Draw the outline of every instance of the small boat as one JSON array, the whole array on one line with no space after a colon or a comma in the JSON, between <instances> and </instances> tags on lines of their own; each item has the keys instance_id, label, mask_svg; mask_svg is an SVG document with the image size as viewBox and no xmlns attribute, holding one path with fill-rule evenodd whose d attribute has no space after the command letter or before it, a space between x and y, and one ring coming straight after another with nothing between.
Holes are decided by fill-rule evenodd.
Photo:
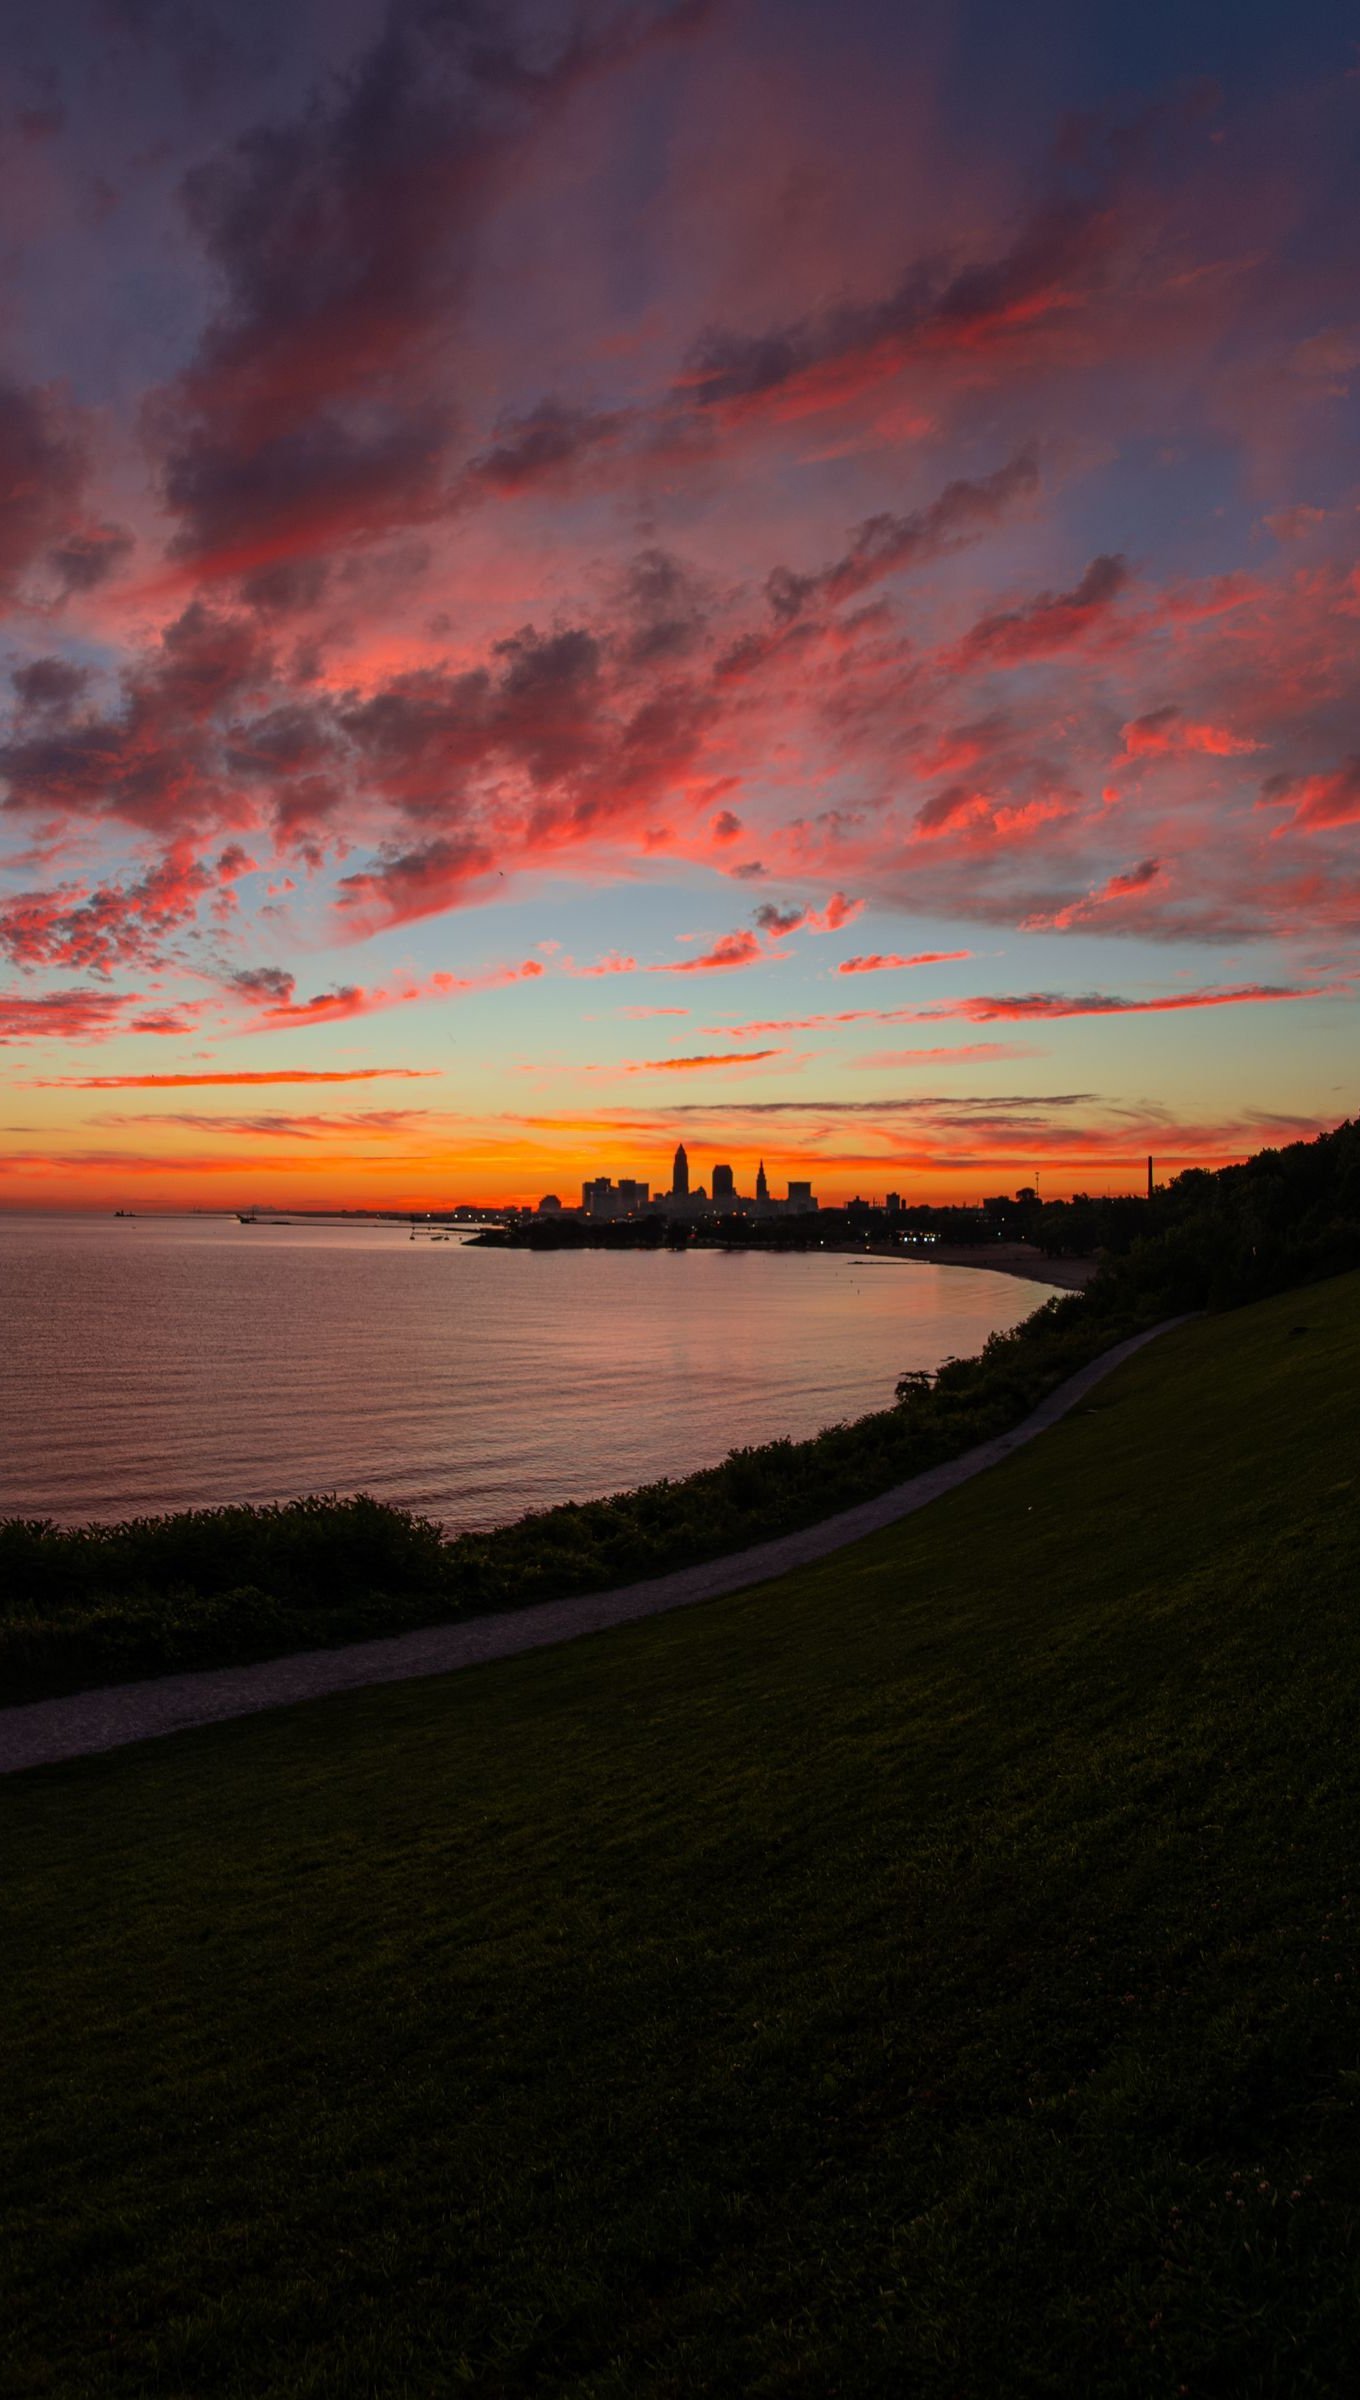
<instances>
[{"instance_id":1,"label":"small boat","mask_svg":"<svg viewBox=\"0 0 1360 2400\"><path fill-rule=\"evenodd\" d=\"M135 1217L135 1212L120 1208L113 1212L115 1219L131 1219Z\"/></svg>"},{"instance_id":2,"label":"small boat","mask_svg":"<svg viewBox=\"0 0 1360 2400\"><path fill-rule=\"evenodd\" d=\"M248 1212L237 1212L237 1219L240 1224L247 1225L253 1225L260 1222L255 1211Z\"/></svg>"}]
</instances>

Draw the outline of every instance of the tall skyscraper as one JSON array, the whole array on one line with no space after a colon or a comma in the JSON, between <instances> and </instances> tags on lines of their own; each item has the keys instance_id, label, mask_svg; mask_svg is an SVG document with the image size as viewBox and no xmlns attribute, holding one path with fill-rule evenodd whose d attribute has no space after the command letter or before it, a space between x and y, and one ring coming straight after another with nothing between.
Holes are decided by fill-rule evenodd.
<instances>
[{"instance_id":1,"label":"tall skyscraper","mask_svg":"<svg viewBox=\"0 0 1360 2400\"><path fill-rule=\"evenodd\" d=\"M731 1199L735 1196L734 1175L730 1164L715 1163L712 1178L712 1196L714 1200Z\"/></svg>"},{"instance_id":2,"label":"tall skyscraper","mask_svg":"<svg viewBox=\"0 0 1360 2400\"><path fill-rule=\"evenodd\" d=\"M759 1164L755 1190L755 1196L758 1201L764 1201L768 1199L768 1184L763 1159Z\"/></svg>"},{"instance_id":3,"label":"tall skyscraper","mask_svg":"<svg viewBox=\"0 0 1360 2400\"><path fill-rule=\"evenodd\" d=\"M683 1143L677 1147L674 1157L672 1180L672 1196L677 1197L687 1197L689 1193L689 1169L687 1156Z\"/></svg>"}]
</instances>

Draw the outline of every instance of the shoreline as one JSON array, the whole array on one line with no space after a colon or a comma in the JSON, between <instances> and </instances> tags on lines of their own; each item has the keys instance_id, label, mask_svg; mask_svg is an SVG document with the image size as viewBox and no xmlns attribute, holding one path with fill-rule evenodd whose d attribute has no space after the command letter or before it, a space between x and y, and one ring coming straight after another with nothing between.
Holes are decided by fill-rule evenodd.
<instances>
[{"instance_id":1,"label":"shoreline","mask_svg":"<svg viewBox=\"0 0 1360 2400\"><path fill-rule=\"evenodd\" d=\"M1065 1379L1017 1425L866 1500L803 1528L660 1577L319 1650L296 1652L249 1665L199 1669L86 1690L0 1710L0 1776L48 1766L200 1727L361 1689L465 1670L758 1587L889 1527L994 1466L1061 1420L1113 1371L1161 1336L1193 1320L1180 1314L1120 1341Z\"/></svg>"},{"instance_id":2,"label":"shoreline","mask_svg":"<svg viewBox=\"0 0 1360 2400\"><path fill-rule=\"evenodd\" d=\"M934 1245L928 1250L871 1250L856 1254L867 1263L896 1263L966 1267L1004 1273L1069 1291L1083 1291L1097 1274L1100 1261L1092 1258L1050 1258L1021 1244L999 1244L987 1248L959 1245Z\"/></svg>"}]
</instances>

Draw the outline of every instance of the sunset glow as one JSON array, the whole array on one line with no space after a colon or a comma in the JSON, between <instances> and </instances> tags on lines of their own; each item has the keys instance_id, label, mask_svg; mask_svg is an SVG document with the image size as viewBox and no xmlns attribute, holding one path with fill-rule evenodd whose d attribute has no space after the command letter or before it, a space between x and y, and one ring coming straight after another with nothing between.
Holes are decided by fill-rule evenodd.
<instances>
[{"instance_id":1,"label":"sunset glow","mask_svg":"<svg viewBox=\"0 0 1360 2400\"><path fill-rule=\"evenodd\" d=\"M483 8L399 0L177 15L56 0L12 44L0 147L8 241L0 415L0 1035L6 1085L0 1207L397 1207L577 1196L583 1174L665 1176L673 1149L810 1181L823 1196L1140 1189L1149 1152L1165 1175L1310 1135L1357 1109L1354 934L1360 901L1357 69L1339 20L1200 11L902 9L874 0L540 0Z\"/></svg>"}]
</instances>

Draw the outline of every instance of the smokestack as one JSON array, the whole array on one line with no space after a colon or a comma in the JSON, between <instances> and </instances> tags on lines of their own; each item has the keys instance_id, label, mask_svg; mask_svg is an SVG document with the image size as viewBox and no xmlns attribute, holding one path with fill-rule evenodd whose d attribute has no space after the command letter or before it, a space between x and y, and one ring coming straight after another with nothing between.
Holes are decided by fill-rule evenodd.
<instances>
[{"instance_id":1,"label":"smokestack","mask_svg":"<svg viewBox=\"0 0 1360 2400\"><path fill-rule=\"evenodd\" d=\"M1150 1154L1147 1159L1147 1197L1150 1201L1154 1195L1154 1164L1153 1159Z\"/></svg>"}]
</instances>

